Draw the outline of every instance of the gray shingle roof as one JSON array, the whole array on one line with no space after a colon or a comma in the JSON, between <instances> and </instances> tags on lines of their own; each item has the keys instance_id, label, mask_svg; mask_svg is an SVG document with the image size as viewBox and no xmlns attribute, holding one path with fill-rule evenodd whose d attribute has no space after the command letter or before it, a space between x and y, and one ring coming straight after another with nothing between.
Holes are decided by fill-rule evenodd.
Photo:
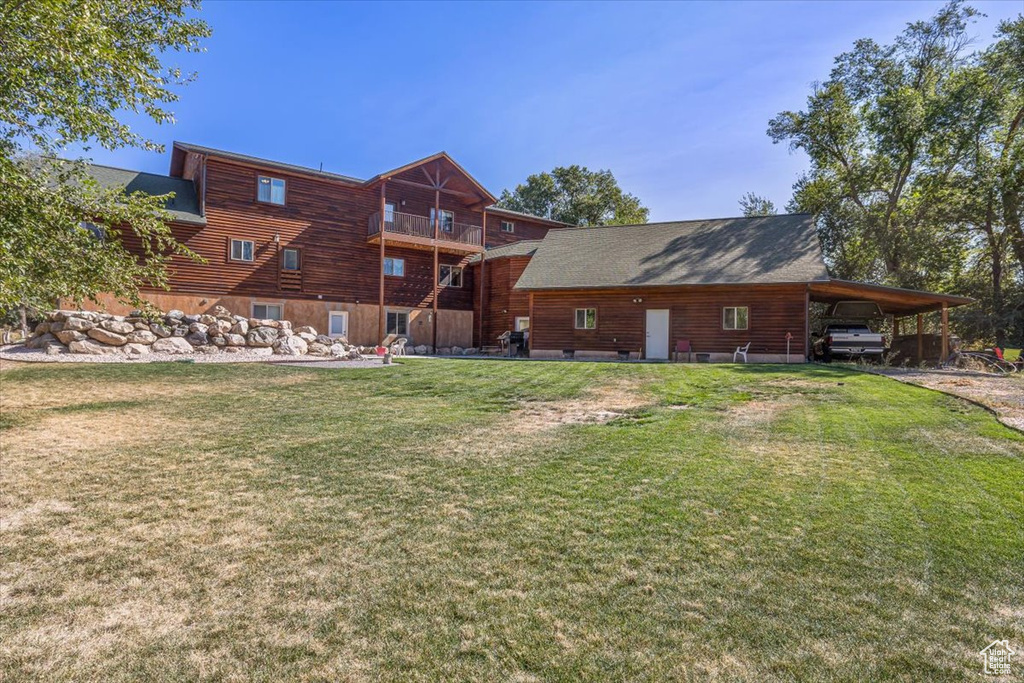
<instances>
[{"instance_id":1,"label":"gray shingle roof","mask_svg":"<svg viewBox=\"0 0 1024 683\"><path fill-rule=\"evenodd\" d=\"M826 280L828 276L812 216L803 214L747 218L732 218L632 225L550 230L515 287L519 289L551 289L664 286L692 284L787 283Z\"/></svg>"},{"instance_id":2,"label":"gray shingle roof","mask_svg":"<svg viewBox=\"0 0 1024 683\"><path fill-rule=\"evenodd\" d=\"M232 152L190 143L175 141L173 146L187 151L210 155L256 165L265 166L308 175L314 175L329 179L355 184L362 184L366 182L362 179L303 166Z\"/></svg>"},{"instance_id":3,"label":"gray shingle roof","mask_svg":"<svg viewBox=\"0 0 1024 683\"><path fill-rule=\"evenodd\" d=\"M496 247L488 248L484 255L488 261L498 258L516 256L532 256L540 244L542 240L523 240ZM476 255L468 261L472 263L479 262L481 255Z\"/></svg>"},{"instance_id":4,"label":"gray shingle roof","mask_svg":"<svg viewBox=\"0 0 1024 683\"><path fill-rule=\"evenodd\" d=\"M161 195L173 192L175 196L164 205L176 221L205 225L206 221L201 214L199 204L194 185L192 181L174 177L128 170L98 165L89 165L87 171L103 188L124 187L126 194L139 191L152 195Z\"/></svg>"}]
</instances>

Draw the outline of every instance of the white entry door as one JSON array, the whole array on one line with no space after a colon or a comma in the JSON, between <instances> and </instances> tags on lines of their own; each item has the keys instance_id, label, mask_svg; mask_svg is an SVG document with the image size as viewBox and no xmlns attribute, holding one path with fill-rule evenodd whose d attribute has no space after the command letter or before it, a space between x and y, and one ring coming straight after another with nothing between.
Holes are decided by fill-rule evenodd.
<instances>
[{"instance_id":1,"label":"white entry door","mask_svg":"<svg viewBox=\"0 0 1024 683\"><path fill-rule=\"evenodd\" d=\"M646 359L667 360L669 355L669 309L647 309L646 314Z\"/></svg>"}]
</instances>

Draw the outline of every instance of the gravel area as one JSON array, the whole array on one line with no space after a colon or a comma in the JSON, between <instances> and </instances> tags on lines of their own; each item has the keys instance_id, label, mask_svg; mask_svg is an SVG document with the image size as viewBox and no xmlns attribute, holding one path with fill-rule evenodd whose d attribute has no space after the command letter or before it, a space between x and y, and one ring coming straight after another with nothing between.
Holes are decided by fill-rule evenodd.
<instances>
[{"instance_id":1,"label":"gravel area","mask_svg":"<svg viewBox=\"0 0 1024 683\"><path fill-rule=\"evenodd\" d=\"M1003 423L1018 430L1024 431L1024 377L1015 375L989 375L981 373L953 371L923 370L908 370L893 368L875 368L870 371L904 382L940 391L977 402L993 410Z\"/></svg>"},{"instance_id":2,"label":"gravel area","mask_svg":"<svg viewBox=\"0 0 1024 683\"><path fill-rule=\"evenodd\" d=\"M198 353L187 355L152 353L138 357L131 357L120 354L100 355L74 354L68 353L48 355L42 350L28 349L21 345L0 346L0 360L39 363L129 363L133 364L159 362L172 362L191 361L197 363L242 363L257 362L292 365L313 365L336 368L349 367L353 368L383 366L383 359L375 357L365 357L361 360L343 361L327 357L313 356L290 356L258 354L252 350L245 350L235 353L222 353L210 354Z\"/></svg>"}]
</instances>

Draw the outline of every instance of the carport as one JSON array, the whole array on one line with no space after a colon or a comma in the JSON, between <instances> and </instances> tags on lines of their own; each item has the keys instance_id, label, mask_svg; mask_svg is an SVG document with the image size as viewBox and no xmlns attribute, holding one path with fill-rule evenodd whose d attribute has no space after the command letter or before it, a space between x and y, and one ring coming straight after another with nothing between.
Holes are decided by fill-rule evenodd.
<instances>
[{"instance_id":1,"label":"carport","mask_svg":"<svg viewBox=\"0 0 1024 683\"><path fill-rule=\"evenodd\" d=\"M924 314L941 311L941 360L946 361L949 351L948 308L974 303L972 298L844 280L831 279L811 282L808 286L808 303L813 302L832 304L843 301L871 301L877 304L884 314L892 317L894 336L899 336L901 320L916 315L917 352L920 359L924 356L923 345Z\"/></svg>"}]
</instances>

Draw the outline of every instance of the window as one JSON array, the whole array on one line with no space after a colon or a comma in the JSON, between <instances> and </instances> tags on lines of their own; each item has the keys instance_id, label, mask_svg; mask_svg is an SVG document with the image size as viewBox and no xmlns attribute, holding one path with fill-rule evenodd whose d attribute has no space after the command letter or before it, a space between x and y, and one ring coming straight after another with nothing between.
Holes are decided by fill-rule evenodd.
<instances>
[{"instance_id":1,"label":"window","mask_svg":"<svg viewBox=\"0 0 1024 683\"><path fill-rule=\"evenodd\" d=\"M397 205L393 202L385 202L385 212L384 217L385 223L394 223L395 218L395 214L397 210Z\"/></svg>"},{"instance_id":2,"label":"window","mask_svg":"<svg viewBox=\"0 0 1024 683\"><path fill-rule=\"evenodd\" d=\"M290 248L286 248L282 250L282 269L296 271L301 269L300 253L298 249Z\"/></svg>"},{"instance_id":3,"label":"window","mask_svg":"<svg viewBox=\"0 0 1024 683\"><path fill-rule=\"evenodd\" d=\"M408 335L408 312L387 311L387 335L395 335L404 336Z\"/></svg>"},{"instance_id":4,"label":"window","mask_svg":"<svg viewBox=\"0 0 1024 683\"><path fill-rule=\"evenodd\" d=\"M446 232L452 232L454 225L454 212L447 210L440 210L440 223L439 230ZM430 208L430 217L431 225L432 227L435 219L435 208Z\"/></svg>"},{"instance_id":5,"label":"window","mask_svg":"<svg viewBox=\"0 0 1024 683\"><path fill-rule=\"evenodd\" d=\"M285 205L285 181L281 179L273 178L265 176L259 176L258 181L258 201L280 205Z\"/></svg>"},{"instance_id":6,"label":"window","mask_svg":"<svg viewBox=\"0 0 1024 683\"><path fill-rule=\"evenodd\" d=\"M515 317L514 324L515 331L519 332L523 331L528 330L530 325L530 321L529 317Z\"/></svg>"},{"instance_id":7,"label":"window","mask_svg":"<svg viewBox=\"0 0 1024 683\"><path fill-rule=\"evenodd\" d=\"M348 312L329 312L329 336L334 337L347 337Z\"/></svg>"},{"instance_id":8,"label":"window","mask_svg":"<svg viewBox=\"0 0 1024 683\"><path fill-rule=\"evenodd\" d=\"M723 310L723 329L728 330L744 330L748 329L748 320L749 316L747 307L725 307Z\"/></svg>"},{"instance_id":9,"label":"window","mask_svg":"<svg viewBox=\"0 0 1024 683\"><path fill-rule=\"evenodd\" d=\"M392 258L384 258L384 274L389 276L404 277L404 259Z\"/></svg>"},{"instance_id":10,"label":"window","mask_svg":"<svg viewBox=\"0 0 1024 683\"><path fill-rule=\"evenodd\" d=\"M231 239L231 259L233 260L253 262L254 258L254 242L250 240Z\"/></svg>"},{"instance_id":11,"label":"window","mask_svg":"<svg viewBox=\"0 0 1024 683\"><path fill-rule=\"evenodd\" d=\"M514 222L506 221L501 221L501 231L508 233L514 233Z\"/></svg>"},{"instance_id":12,"label":"window","mask_svg":"<svg viewBox=\"0 0 1024 683\"><path fill-rule=\"evenodd\" d=\"M281 320L283 316L282 313L282 305L278 304L252 304L252 318L263 319Z\"/></svg>"},{"instance_id":13,"label":"window","mask_svg":"<svg viewBox=\"0 0 1024 683\"><path fill-rule=\"evenodd\" d=\"M462 277L463 271L462 267L447 265L439 265L439 284L447 287L462 288Z\"/></svg>"},{"instance_id":14,"label":"window","mask_svg":"<svg viewBox=\"0 0 1024 683\"><path fill-rule=\"evenodd\" d=\"M588 308L584 309L575 309L575 329L596 329L596 319L597 313L595 308Z\"/></svg>"}]
</instances>

